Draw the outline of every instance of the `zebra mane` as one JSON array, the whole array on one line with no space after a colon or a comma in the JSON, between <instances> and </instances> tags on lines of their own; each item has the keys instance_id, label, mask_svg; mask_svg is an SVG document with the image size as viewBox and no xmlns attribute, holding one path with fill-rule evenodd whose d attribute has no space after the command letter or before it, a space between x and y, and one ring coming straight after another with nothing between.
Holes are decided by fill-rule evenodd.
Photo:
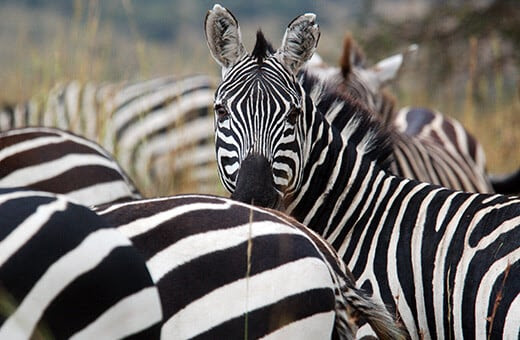
<instances>
[{"instance_id":1,"label":"zebra mane","mask_svg":"<svg viewBox=\"0 0 520 340\"><path fill-rule=\"evenodd\" d=\"M356 146L356 148L378 164L383 169L389 169L392 159L393 152L391 131L385 128L383 124L373 117L377 116L364 105L353 97L337 91L333 84L328 84L327 81L313 75L304 70L299 76L300 81L305 91L311 98L319 113L328 121L331 126L341 134L348 139L348 143Z\"/></svg>"},{"instance_id":2,"label":"zebra mane","mask_svg":"<svg viewBox=\"0 0 520 340\"><path fill-rule=\"evenodd\" d=\"M274 53L275 51L271 43L267 41L261 30L258 30L256 36L256 42L253 50L250 54L255 58L256 58L258 63L262 63L265 58L269 55Z\"/></svg>"}]
</instances>

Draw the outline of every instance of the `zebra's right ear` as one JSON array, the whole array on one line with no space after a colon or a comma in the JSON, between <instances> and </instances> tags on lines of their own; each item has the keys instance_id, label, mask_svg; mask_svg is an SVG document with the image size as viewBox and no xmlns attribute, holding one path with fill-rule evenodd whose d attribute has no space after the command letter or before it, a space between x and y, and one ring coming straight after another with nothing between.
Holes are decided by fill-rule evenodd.
<instances>
[{"instance_id":1,"label":"zebra's right ear","mask_svg":"<svg viewBox=\"0 0 520 340\"><path fill-rule=\"evenodd\" d=\"M319 26L316 22L316 15L312 13L306 13L296 18L290 22L287 28L280 48L278 51L278 55L282 63L295 74L296 74L305 63L310 60L317 46L319 40L320 34Z\"/></svg>"},{"instance_id":2,"label":"zebra's right ear","mask_svg":"<svg viewBox=\"0 0 520 340\"><path fill-rule=\"evenodd\" d=\"M233 65L247 53L242 43L240 28L238 22L231 12L218 4L215 4L212 10L209 10L206 16L204 26L207 44L213 57L225 70Z\"/></svg>"}]
</instances>

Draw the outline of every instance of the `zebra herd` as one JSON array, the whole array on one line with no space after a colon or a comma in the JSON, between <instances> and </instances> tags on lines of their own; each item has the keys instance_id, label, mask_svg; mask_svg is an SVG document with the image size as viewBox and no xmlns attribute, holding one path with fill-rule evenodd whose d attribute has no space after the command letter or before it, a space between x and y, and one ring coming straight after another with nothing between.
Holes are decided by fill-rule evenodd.
<instances>
[{"instance_id":1,"label":"zebra herd","mask_svg":"<svg viewBox=\"0 0 520 340\"><path fill-rule=\"evenodd\" d=\"M503 180L487 175L481 144L457 122L437 112L414 109L394 110L395 104L381 87L395 76L407 54L397 55L366 69L361 51L347 37L339 69L316 62L315 51L320 34L314 13L303 14L289 23L280 48L275 50L259 30L252 53L245 51L237 19L226 9L216 4L205 17L204 29L210 53L223 70L219 86L209 77L163 78L136 84L79 85L75 82L56 88L45 103L33 101L0 111L0 159L0 338L19 339L36 337L79 338L232 338L351 339L372 334L384 339L414 338L496 338L517 339L520 335L520 199L499 193L520 193L520 171ZM164 177L187 168L202 190L210 190L211 176L218 176L231 198L198 194L144 198L137 188L153 184L168 190Z\"/></svg>"},{"instance_id":2,"label":"zebra herd","mask_svg":"<svg viewBox=\"0 0 520 340\"><path fill-rule=\"evenodd\" d=\"M8 339L21 339L37 337L75 338L79 339L132 337L145 339L279 337L310 339L329 337L333 334L341 338L353 340L360 317L367 321L382 339L404 338L404 334L384 307L374 302L355 286L353 278L341 260L327 243L309 229L285 216L215 196L188 195L97 206L94 211L70 201L64 196L20 188L0 190L0 220L2 224L2 240L0 244L0 266L3 305L9 305L3 310L0 337Z\"/></svg>"},{"instance_id":3,"label":"zebra herd","mask_svg":"<svg viewBox=\"0 0 520 340\"><path fill-rule=\"evenodd\" d=\"M183 185L195 182L197 190L205 192L215 192L216 172L214 168L213 121L208 114L213 95L214 81L211 77L203 75L181 77L164 77L136 83L83 84L77 81L56 85L45 99L35 97L27 102L12 106L6 106L0 113L0 131L34 125L43 125L68 130L99 143L117 158L119 163L132 177L141 188L154 188L145 191L151 194L164 195L172 192L171 184L174 179L177 191L187 190Z\"/></svg>"}]
</instances>

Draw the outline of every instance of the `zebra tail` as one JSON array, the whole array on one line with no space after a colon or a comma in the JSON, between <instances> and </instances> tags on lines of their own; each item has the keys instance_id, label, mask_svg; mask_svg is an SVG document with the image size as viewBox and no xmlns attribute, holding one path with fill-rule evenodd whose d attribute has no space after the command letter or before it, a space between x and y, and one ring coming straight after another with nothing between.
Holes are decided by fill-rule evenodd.
<instances>
[{"instance_id":1,"label":"zebra tail","mask_svg":"<svg viewBox=\"0 0 520 340\"><path fill-rule=\"evenodd\" d=\"M520 195L520 168L514 172L509 174L501 175L491 175L489 176L491 184L496 193L507 195Z\"/></svg>"},{"instance_id":2,"label":"zebra tail","mask_svg":"<svg viewBox=\"0 0 520 340\"><path fill-rule=\"evenodd\" d=\"M408 333L401 322L391 315L384 305L375 301L359 289L351 288L345 295L346 300L358 314L359 318L366 320L380 339L385 340L390 340L394 339L398 340L411 339Z\"/></svg>"}]
</instances>

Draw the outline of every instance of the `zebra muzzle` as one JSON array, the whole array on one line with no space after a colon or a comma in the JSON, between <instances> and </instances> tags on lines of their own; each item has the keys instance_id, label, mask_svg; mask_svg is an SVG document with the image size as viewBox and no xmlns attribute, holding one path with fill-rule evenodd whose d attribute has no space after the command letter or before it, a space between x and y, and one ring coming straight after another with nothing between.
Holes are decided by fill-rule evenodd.
<instances>
[{"instance_id":1,"label":"zebra muzzle","mask_svg":"<svg viewBox=\"0 0 520 340\"><path fill-rule=\"evenodd\" d=\"M272 168L268 160L263 155L252 154L242 161L238 175L237 184L235 189L231 196L231 198L242 202L268 208L278 208L281 197L275 188Z\"/></svg>"}]
</instances>

